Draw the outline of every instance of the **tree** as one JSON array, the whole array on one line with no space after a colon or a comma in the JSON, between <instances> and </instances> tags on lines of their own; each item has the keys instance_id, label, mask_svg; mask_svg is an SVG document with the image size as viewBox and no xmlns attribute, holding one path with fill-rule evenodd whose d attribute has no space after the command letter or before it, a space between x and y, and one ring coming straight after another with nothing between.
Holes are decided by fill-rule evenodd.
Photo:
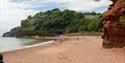
<instances>
[{"instance_id":1,"label":"tree","mask_svg":"<svg viewBox=\"0 0 125 63\"><path fill-rule=\"evenodd\" d=\"M30 14L27 18L27 19L31 19L32 17Z\"/></svg>"},{"instance_id":2,"label":"tree","mask_svg":"<svg viewBox=\"0 0 125 63\"><path fill-rule=\"evenodd\" d=\"M40 12L36 14L35 14L32 18L30 14L27 18L27 19L22 20L21 22L21 26L19 27L19 31L22 36L25 35L31 36L36 34L41 36L42 35L56 35L60 34L71 33L92 32L92 31L96 32L100 30L101 30L101 20L100 18L102 17L100 13L91 12L81 13L83 12L78 12L71 10L66 9L63 11L62 11L57 8L56 9L48 10L44 12ZM85 18L85 15L90 15L99 16L95 19L91 20Z\"/></svg>"}]
</instances>

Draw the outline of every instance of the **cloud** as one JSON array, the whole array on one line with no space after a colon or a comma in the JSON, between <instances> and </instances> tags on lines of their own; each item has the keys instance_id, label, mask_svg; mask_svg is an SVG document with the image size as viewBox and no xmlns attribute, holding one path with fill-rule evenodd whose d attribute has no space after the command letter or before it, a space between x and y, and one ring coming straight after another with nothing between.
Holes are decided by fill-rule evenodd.
<instances>
[{"instance_id":1,"label":"cloud","mask_svg":"<svg viewBox=\"0 0 125 63\"><path fill-rule=\"evenodd\" d=\"M100 10L98 8L102 7L106 9L100 11L100 12L104 12L109 5L109 4L113 3L111 1L107 0L102 0L98 2L96 2L93 0L12 0L9 2L14 2L19 4L26 5L25 8L28 9L34 9L38 10L42 9L46 9L46 10L58 7L59 9L60 7L64 9L66 8L67 10L67 8L72 10L81 11L97 11L94 9Z\"/></svg>"},{"instance_id":2,"label":"cloud","mask_svg":"<svg viewBox=\"0 0 125 63\"><path fill-rule=\"evenodd\" d=\"M26 9L37 10L42 10L42 11L50 9L57 8L62 9L63 8L64 9L65 8L67 4L63 3L65 2L60 2L63 0L57 1L59 0L11 0L8 2L19 4L15 6L22 9Z\"/></svg>"},{"instance_id":3,"label":"cloud","mask_svg":"<svg viewBox=\"0 0 125 63\"><path fill-rule=\"evenodd\" d=\"M96 9L98 10L100 10L98 9L103 7L105 9L100 11L100 12L104 12L109 5L110 3L111 5L111 2L107 0L106 2L106 0L102 0L98 2L96 2L92 0L87 0L84 2L79 1L70 3L68 7L67 8L78 11L83 11L88 12L89 11L93 11L97 12Z\"/></svg>"},{"instance_id":4,"label":"cloud","mask_svg":"<svg viewBox=\"0 0 125 63\"><path fill-rule=\"evenodd\" d=\"M32 15L36 13L37 13L37 11L31 10L27 10L21 9L17 7L15 7L15 4L9 3L8 0L2 0L0 3L1 4L0 9L0 35L4 34L3 33L8 31L12 28L17 26L21 26L20 25L21 20L26 18L28 15Z\"/></svg>"}]
</instances>

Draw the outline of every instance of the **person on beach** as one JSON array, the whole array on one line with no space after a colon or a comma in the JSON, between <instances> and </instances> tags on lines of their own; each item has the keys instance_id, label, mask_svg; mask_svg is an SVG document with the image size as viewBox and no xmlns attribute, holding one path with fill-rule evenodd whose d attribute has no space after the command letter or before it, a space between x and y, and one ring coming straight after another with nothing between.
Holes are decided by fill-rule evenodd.
<instances>
[{"instance_id":1,"label":"person on beach","mask_svg":"<svg viewBox=\"0 0 125 63\"><path fill-rule=\"evenodd\" d=\"M4 63L3 60L3 56L0 52L0 63Z\"/></svg>"}]
</instances>

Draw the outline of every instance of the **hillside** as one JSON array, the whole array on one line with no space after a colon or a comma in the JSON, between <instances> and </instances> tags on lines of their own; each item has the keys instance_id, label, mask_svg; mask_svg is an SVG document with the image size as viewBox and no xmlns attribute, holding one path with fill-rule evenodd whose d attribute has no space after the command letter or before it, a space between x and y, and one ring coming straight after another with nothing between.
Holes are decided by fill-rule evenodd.
<instances>
[{"instance_id":1,"label":"hillside","mask_svg":"<svg viewBox=\"0 0 125 63\"><path fill-rule=\"evenodd\" d=\"M76 33L91 32L100 32L102 29L102 23L101 25L102 18L102 14L93 12L85 12L87 13L77 12L72 10L68 10L68 9L62 11L56 8L56 9L49 10L44 12L40 12L36 14L33 16L28 16L27 19L25 19L21 21L21 25L20 27L16 27L12 29L8 32L3 35L4 37L8 36L6 37L12 37L17 36L15 37L30 36L38 35L41 36L52 36L60 34Z\"/></svg>"}]
</instances>

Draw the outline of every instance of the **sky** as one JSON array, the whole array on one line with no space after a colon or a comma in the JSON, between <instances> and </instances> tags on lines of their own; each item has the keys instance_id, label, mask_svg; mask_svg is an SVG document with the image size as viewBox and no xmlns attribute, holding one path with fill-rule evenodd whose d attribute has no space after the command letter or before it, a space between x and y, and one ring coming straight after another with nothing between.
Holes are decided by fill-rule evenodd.
<instances>
[{"instance_id":1,"label":"sky","mask_svg":"<svg viewBox=\"0 0 125 63\"><path fill-rule=\"evenodd\" d=\"M14 27L20 26L20 24L21 20L26 19L28 15L34 15L36 13L41 11L44 12L44 11L56 8L58 8L62 10L67 9L73 10L81 12L92 12L92 11L96 12L100 12L102 13L107 10L108 6L112 3L110 0L103 0L96 2L93 0L0 0L0 37L3 33L7 32Z\"/></svg>"}]
</instances>

